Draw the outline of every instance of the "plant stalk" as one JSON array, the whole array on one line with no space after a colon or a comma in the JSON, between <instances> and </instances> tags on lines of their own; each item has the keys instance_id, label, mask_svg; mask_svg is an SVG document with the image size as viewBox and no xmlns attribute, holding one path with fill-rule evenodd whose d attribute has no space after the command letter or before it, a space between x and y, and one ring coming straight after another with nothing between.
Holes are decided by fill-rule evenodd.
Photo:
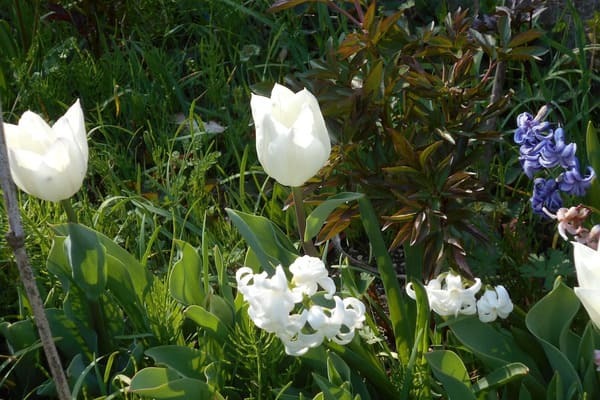
<instances>
[{"instance_id":1,"label":"plant stalk","mask_svg":"<svg viewBox=\"0 0 600 400\"><path fill-rule=\"evenodd\" d=\"M73 223L77 223L78 221L77 216L72 206L70 199L65 199L60 201L61 204L67 216L68 222Z\"/></svg>"},{"instance_id":2,"label":"plant stalk","mask_svg":"<svg viewBox=\"0 0 600 400\"><path fill-rule=\"evenodd\" d=\"M6 144L1 103L0 104L0 183L3 193L6 211L8 215L9 231L6 236L7 241L14 253L20 277L33 312L34 320L49 366L52 377L55 383L59 400L71 400L70 390L52 335L39 290L25 250L25 238L17 197L16 188L12 179L8 158L8 152Z\"/></svg>"},{"instance_id":3,"label":"plant stalk","mask_svg":"<svg viewBox=\"0 0 600 400\"><path fill-rule=\"evenodd\" d=\"M304 211L303 202L303 191L302 187L292 187L292 193L294 200L295 210L297 221L297 225L301 242L302 243L302 247L306 255L315 257L319 257L319 253L311 240L305 240L306 220L306 216Z\"/></svg>"}]
</instances>

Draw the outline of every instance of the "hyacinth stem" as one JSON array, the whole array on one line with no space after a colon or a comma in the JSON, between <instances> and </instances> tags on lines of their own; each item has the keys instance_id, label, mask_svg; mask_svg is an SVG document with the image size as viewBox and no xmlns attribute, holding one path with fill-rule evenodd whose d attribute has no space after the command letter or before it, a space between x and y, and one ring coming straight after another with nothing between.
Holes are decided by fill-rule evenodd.
<instances>
[{"instance_id":1,"label":"hyacinth stem","mask_svg":"<svg viewBox=\"0 0 600 400\"><path fill-rule=\"evenodd\" d=\"M65 199L60 201L61 205L66 213L68 222L73 223L77 223L78 221L77 216L72 206L70 199Z\"/></svg>"},{"instance_id":2,"label":"hyacinth stem","mask_svg":"<svg viewBox=\"0 0 600 400\"><path fill-rule=\"evenodd\" d=\"M35 277L31 268L25 248L25 236L21 220L16 190L10 171L2 114L2 108L0 103L0 182L3 192L6 211L8 215L9 229L6 238L14 253L20 277L33 312L34 319L50 370L60 400L68 400L72 398L69 387L52 335L41 297L36 282Z\"/></svg>"},{"instance_id":3,"label":"hyacinth stem","mask_svg":"<svg viewBox=\"0 0 600 400\"><path fill-rule=\"evenodd\" d=\"M297 221L297 225L301 242L302 243L302 247L306 255L315 257L319 257L319 253L314 245L311 240L305 240L306 218L303 205L303 191L302 187L292 187L292 193L294 200L295 210Z\"/></svg>"}]
</instances>

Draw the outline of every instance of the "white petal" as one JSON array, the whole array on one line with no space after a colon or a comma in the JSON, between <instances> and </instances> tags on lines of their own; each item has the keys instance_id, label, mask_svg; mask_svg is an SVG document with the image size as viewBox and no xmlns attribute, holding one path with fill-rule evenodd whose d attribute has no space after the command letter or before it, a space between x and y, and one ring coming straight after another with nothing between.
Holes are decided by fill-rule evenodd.
<instances>
[{"instance_id":1,"label":"white petal","mask_svg":"<svg viewBox=\"0 0 600 400\"><path fill-rule=\"evenodd\" d=\"M577 242L572 242L574 249L574 261L576 269L579 286L583 288L600 288L600 252L596 251L585 245Z\"/></svg>"},{"instance_id":2,"label":"white petal","mask_svg":"<svg viewBox=\"0 0 600 400\"><path fill-rule=\"evenodd\" d=\"M590 289L578 287L575 287L574 290L575 293L582 303L595 326L600 329L600 290L596 289Z\"/></svg>"}]
</instances>

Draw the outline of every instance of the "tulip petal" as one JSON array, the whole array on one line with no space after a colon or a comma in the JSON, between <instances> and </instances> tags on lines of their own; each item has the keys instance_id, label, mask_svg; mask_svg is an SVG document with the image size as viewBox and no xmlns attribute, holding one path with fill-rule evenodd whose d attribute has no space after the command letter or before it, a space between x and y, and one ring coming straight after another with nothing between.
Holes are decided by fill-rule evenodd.
<instances>
[{"instance_id":1,"label":"tulip petal","mask_svg":"<svg viewBox=\"0 0 600 400\"><path fill-rule=\"evenodd\" d=\"M83 112L81 108L79 98L67 111L63 116L56 121L52 128L57 137L67 137L75 143L80 152L81 156L87 166L88 158L88 145Z\"/></svg>"},{"instance_id":2,"label":"tulip petal","mask_svg":"<svg viewBox=\"0 0 600 400\"><path fill-rule=\"evenodd\" d=\"M575 287L574 290L575 293L580 300L587 312L595 326L600 329L600 290L596 288L597 289L587 289L579 287Z\"/></svg>"},{"instance_id":3,"label":"tulip petal","mask_svg":"<svg viewBox=\"0 0 600 400\"><path fill-rule=\"evenodd\" d=\"M600 288L600 253L581 243L577 242L572 242L574 250L574 261L576 269L579 286L583 288Z\"/></svg>"}]
</instances>

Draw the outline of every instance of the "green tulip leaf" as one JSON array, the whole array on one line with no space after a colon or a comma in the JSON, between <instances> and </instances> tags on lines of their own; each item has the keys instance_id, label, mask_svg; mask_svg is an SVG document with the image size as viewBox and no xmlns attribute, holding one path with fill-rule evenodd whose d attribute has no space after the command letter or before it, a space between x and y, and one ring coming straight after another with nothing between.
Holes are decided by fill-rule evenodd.
<instances>
[{"instance_id":1,"label":"green tulip leaf","mask_svg":"<svg viewBox=\"0 0 600 400\"><path fill-rule=\"evenodd\" d=\"M442 383L447 394L449 400L464 400L476 398L471 388L468 372L461 359L454 352L447 350L435 350L424 355L428 363L437 379Z\"/></svg>"},{"instance_id":2,"label":"green tulip leaf","mask_svg":"<svg viewBox=\"0 0 600 400\"><path fill-rule=\"evenodd\" d=\"M203 305L206 295L204 292L202 259L195 248L188 243L180 240L176 240L179 258L175 263L169 276L169 290L172 297L185 305Z\"/></svg>"},{"instance_id":3,"label":"green tulip leaf","mask_svg":"<svg viewBox=\"0 0 600 400\"><path fill-rule=\"evenodd\" d=\"M190 305L184 311L184 315L195 323L215 339L221 343L224 343L228 335L228 330L226 325L215 315L211 313L204 308L198 305Z\"/></svg>"},{"instance_id":4,"label":"green tulip leaf","mask_svg":"<svg viewBox=\"0 0 600 400\"><path fill-rule=\"evenodd\" d=\"M583 390L590 399L600 398L600 381L596 369L597 367L594 358L594 350L600 349L600 333L596 330L591 321L587 325L580 340L577 360L580 360L580 369L585 371L582 377Z\"/></svg>"},{"instance_id":5,"label":"green tulip leaf","mask_svg":"<svg viewBox=\"0 0 600 400\"><path fill-rule=\"evenodd\" d=\"M504 367L507 363L520 362L530 367L532 374L537 378L541 378L540 372L532 368L536 365L529 355L521 350L512 336L503 334L491 324L483 323L477 318L457 318L457 319L449 321L448 325L459 341L473 352L488 367L494 369Z\"/></svg>"},{"instance_id":6,"label":"green tulip leaf","mask_svg":"<svg viewBox=\"0 0 600 400\"><path fill-rule=\"evenodd\" d=\"M107 267L105 254L105 250L95 234L90 230L79 229L79 225L69 224L69 234L63 243L69 264L72 270L73 281L85 294L88 299L95 302L104 291L107 280Z\"/></svg>"},{"instance_id":7,"label":"green tulip leaf","mask_svg":"<svg viewBox=\"0 0 600 400\"><path fill-rule=\"evenodd\" d=\"M329 198L317 206L306 219L306 227L303 240L308 241L316 236L329 215L339 206L358 199L365 196L361 193L343 192Z\"/></svg>"},{"instance_id":8,"label":"green tulip leaf","mask_svg":"<svg viewBox=\"0 0 600 400\"><path fill-rule=\"evenodd\" d=\"M209 298L208 304L208 308L209 312L216 316L228 327L233 328L235 322L235 318L234 313L233 304L228 303L224 298L215 294L211 294Z\"/></svg>"},{"instance_id":9,"label":"green tulip leaf","mask_svg":"<svg viewBox=\"0 0 600 400\"><path fill-rule=\"evenodd\" d=\"M65 224L54 227L58 235L52 248L47 263L49 270L55 274L61 281L66 280L65 275L68 262L68 253L64 243L72 232L84 236L95 235L104 250L107 277L106 286L139 331L148 331L144 307L148 293L156 277L140 263L129 253L119 246L112 240L104 235L85 226L77 224Z\"/></svg>"},{"instance_id":10,"label":"green tulip leaf","mask_svg":"<svg viewBox=\"0 0 600 400\"><path fill-rule=\"evenodd\" d=\"M580 308L580 303L573 291L561 282L558 277L554 289L532 307L526 317L526 326L538 340L541 344L551 365L557 374L557 390L563 389L562 395L566 397L572 386L576 387L578 393L582 393L582 385L574 366L565 354L566 348L565 342L570 324Z\"/></svg>"},{"instance_id":11,"label":"green tulip leaf","mask_svg":"<svg viewBox=\"0 0 600 400\"><path fill-rule=\"evenodd\" d=\"M68 292L72 283L73 275L70 268L67 255L64 244L66 237L62 236L56 236L53 241L46 263L47 270L52 274L60 281L64 291Z\"/></svg>"},{"instance_id":12,"label":"green tulip leaf","mask_svg":"<svg viewBox=\"0 0 600 400\"><path fill-rule=\"evenodd\" d=\"M53 309L46 309L46 313L53 337L60 338L56 343L58 349L70 359L81 353L85 354L88 359L92 359L94 353L98 353L97 338L96 332L90 327L79 325L67 318L62 310L51 308Z\"/></svg>"},{"instance_id":13,"label":"green tulip leaf","mask_svg":"<svg viewBox=\"0 0 600 400\"><path fill-rule=\"evenodd\" d=\"M261 216L257 216L230 209L226 209L227 213L232 221L254 252L259 260L263 269L269 273L274 272L274 267L280 264L288 267L298 256L297 252L290 240L276 225L266 218Z\"/></svg>"},{"instance_id":14,"label":"green tulip leaf","mask_svg":"<svg viewBox=\"0 0 600 400\"><path fill-rule=\"evenodd\" d=\"M163 400L211 399L222 399L222 396L219 394L205 382L197 379L182 377L175 371L168 368L151 367L140 370L132 379L129 390L133 393L146 398L151 398Z\"/></svg>"},{"instance_id":15,"label":"green tulip leaf","mask_svg":"<svg viewBox=\"0 0 600 400\"><path fill-rule=\"evenodd\" d=\"M518 362L516 363L510 363L493 371L484 377L479 379L473 387L474 392L477 393L481 391L488 391L502 386L514 380L525 377L529 372L527 366Z\"/></svg>"},{"instance_id":16,"label":"green tulip leaf","mask_svg":"<svg viewBox=\"0 0 600 400\"><path fill-rule=\"evenodd\" d=\"M175 371L181 376L194 379L203 379L204 376L202 370L206 360L206 354L199 350L184 346L172 345L165 345L147 349L145 354L153 359L156 365L161 366L165 366Z\"/></svg>"}]
</instances>

